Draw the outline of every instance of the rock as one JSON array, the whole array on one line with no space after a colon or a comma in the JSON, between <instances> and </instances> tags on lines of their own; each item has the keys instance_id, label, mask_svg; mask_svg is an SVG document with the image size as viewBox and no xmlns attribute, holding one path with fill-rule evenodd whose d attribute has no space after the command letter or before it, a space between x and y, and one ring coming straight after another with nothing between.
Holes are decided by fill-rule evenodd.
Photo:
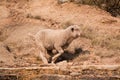
<instances>
[{"instance_id":1,"label":"rock","mask_svg":"<svg viewBox=\"0 0 120 80\"><path fill-rule=\"evenodd\" d=\"M70 2L72 0L58 0L58 4L61 4L66 2Z\"/></svg>"},{"instance_id":2,"label":"rock","mask_svg":"<svg viewBox=\"0 0 120 80\"><path fill-rule=\"evenodd\" d=\"M64 61L62 61L56 64L56 65L60 67L60 69L67 69L68 65L66 60Z\"/></svg>"},{"instance_id":3,"label":"rock","mask_svg":"<svg viewBox=\"0 0 120 80\"><path fill-rule=\"evenodd\" d=\"M82 73L75 72L70 73L71 76L78 76Z\"/></svg>"},{"instance_id":4,"label":"rock","mask_svg":"<svg viewBox=\"0 0 120 80\"><path fill-rule=\"evenodd\" d=\"M42 75L41 75L35 78L31 79L32 80L71 80L71 77L66 75L53 74L44 74Z\"/></svg>"}]
</instances>

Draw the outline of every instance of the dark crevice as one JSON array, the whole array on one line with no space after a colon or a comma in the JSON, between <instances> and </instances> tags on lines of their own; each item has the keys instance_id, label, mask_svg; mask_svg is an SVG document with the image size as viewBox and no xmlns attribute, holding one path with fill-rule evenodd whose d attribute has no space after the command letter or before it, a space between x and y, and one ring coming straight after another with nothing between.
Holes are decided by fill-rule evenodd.
<instances>
[{"instance_id":1,"label":"dark crevice","mask_svg":"<svg viewBox=\"0 0 120 80\"><path fill-rule=\"evenodd\" d=\"M6 50L9 52L11 52L11 49L7 46L5 46Z\"/></svg>"}]
</instances>

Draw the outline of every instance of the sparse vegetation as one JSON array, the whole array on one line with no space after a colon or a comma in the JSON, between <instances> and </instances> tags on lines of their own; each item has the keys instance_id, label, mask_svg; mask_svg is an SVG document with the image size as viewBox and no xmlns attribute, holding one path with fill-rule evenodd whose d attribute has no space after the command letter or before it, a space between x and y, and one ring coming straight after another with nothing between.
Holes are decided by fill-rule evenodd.
<instances>
[{"instance_id":1,"label":"sparse vegetation","mask_svg":"<svg viewBox=\"0 0 120 80\"><path fill-rule=\"evenodd\" d=\"M120 0L71 0L74 2L78 4L84 4L91 5L95 5L102 9L107 11L108 12L112 14L110 15L117 17L115 16L120 16Z\"/></svg>"},{"instance_id":2,"label":"sparse vegetation","mask_svg":"<svg viewBox=\"0 0 120 80\"><path fill-rule=\"evenodd\" d=\"M81 37L82 37L92 40L98 36L96 35L98 35L96 30L94 30L96 29L90 26L85 26L83 27L82 28L82 32Z\"/></svg>"},{"instance_id":3,"label":"sparse vegetation","mask_svg":"<svg viewBox=\"0 0 120 80\"><path fill-rule=\"evenodd\" d=\"M110 57L116 56L120 56L119 51L120 53L120 40L119 36L120 36L119 30L117 31L113 34L108 33L107 30L102 29L103 30L94 27L89 27L91 26L88 27L86 26L82 28L83 32L81 36L81 37L86 38L92 41L91 42L91 43L93 47L99 46L96 48L99 48L95 50L95 53L96 55L101 57L101 58L105 57L103 58L107 57L112 58ZM101 30L101 32L99 31Z\"/></svg>"},{"instance_id":4,"label":"sparse vegetation","mask_svg":"<svg viewBox=\"0 0 120 80\"><path fill-rule=\"evenodd\" d=\"M67 21L63 23L62 22L60 26L64 29L68 27L69 26L73 25L74 24L70 21Z\"/></svg>"},{"instance_id":5,"label":"sparse vegetation","mask_svg":"<svg viewBox=\"0 0 120 80\"><path fill-rule=\"evenodd\" d=\"M108 33L106 33L106 30L102 30L103 33L100 33L100 31L94 27L84 27L83 30L83 32L81 36L82 37L89 39L90 39L93 46L99 46L104 47L108 49L116 50L120 50L120 43L119 45L120 41L119 36L120 36L119 32L116 32L116 34L112 34L112 35Z\"/></svg>"}]
</instances>

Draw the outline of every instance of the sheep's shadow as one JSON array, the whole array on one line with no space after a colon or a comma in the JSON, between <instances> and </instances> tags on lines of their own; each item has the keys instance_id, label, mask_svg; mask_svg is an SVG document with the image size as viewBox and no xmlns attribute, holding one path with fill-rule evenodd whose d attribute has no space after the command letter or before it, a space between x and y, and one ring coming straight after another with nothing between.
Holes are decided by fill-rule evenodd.
<instances>
[{"instance_id":1,"label":"sheep's shadow","mask_svg":"<svg viewBox=\"0 0 120 80\"><path fill-rule=\"evenodd\" d=\"M76 49L74 54L70 53L66 52L68 51L64 52L60 57L59 56L55 62L56 63L61 61L68 60L66 61L72 60L77 57L81 54L90 54L90 51L86 50L84 51L80 48L78 49Z\"/></svg>"}]
</instances>

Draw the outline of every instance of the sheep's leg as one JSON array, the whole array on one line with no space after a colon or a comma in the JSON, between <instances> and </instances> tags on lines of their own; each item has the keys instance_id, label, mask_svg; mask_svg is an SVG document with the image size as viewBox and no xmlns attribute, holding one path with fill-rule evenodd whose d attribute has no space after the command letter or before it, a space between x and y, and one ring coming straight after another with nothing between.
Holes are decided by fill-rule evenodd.
<instances>
[{"instance_id":1,"label":"sheep's leg","mask_svg":"<svg viewBox=\"0 0 120 80\"><path fill-rule=\"evenodd\" d=\"M61 53L59 53L55 55L52 59L52 63L54 63L59 56L63 54Z\"/></svg>"},{"instance_id":2,"label":"sheep's leg","mask_svg":"<svg viewBox=\"0 0 120 80\"><path fill-rule=\"evenodd\" d=\"M42 60L44 64L48 64L48 62L46 58L44 53L41 51L40 52L40 57Z\"/></svg>"},{"instance_id":3,"label":"sheep's leg","mask_svg":"<svg viewBox=\"0 0 120 80\"><path fill-rule=\"evenodd\" d=\"M40 46L39 47L40 53L40 57L44 63L44 64L48 64L48 61L46 57L47 57L47 51L42 45Z\"/></svg>"},{"instance_id":4,"label":"sheep's leg","mask_svg":"<svg viewBox=\"0 0 120 80\"><path fill-rule=\"evenodd\" d=\"M44 47L41 42L36 39L35 42L36 40L36 44L39 51L39 55L42 60L44 64L48 64L48 61L46 57L47 52L45 48Z\"/></svg>"},{"instance_id":5,"label":"sheep's leg","mask_svg":"<svg viewBox=\"0 0 120 80\"><path fill-rule=\"evenodd\" d=\"M52 63L54 63L58 57L64 53L63 49L61 47L57 47L56 50L58 50L58 54L54 55L52 58Z\"/></svg>"}]
</instances>

